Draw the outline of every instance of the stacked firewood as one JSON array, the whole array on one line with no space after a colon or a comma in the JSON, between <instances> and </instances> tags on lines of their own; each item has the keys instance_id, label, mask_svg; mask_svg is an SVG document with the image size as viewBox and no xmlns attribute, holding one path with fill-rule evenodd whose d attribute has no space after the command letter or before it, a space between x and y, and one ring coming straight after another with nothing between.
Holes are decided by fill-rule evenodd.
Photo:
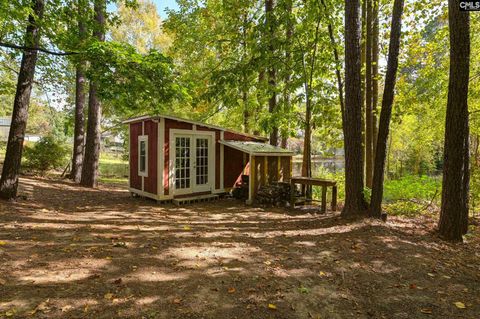
<instances>
[{"instance_id":1,"label":"stacked firewood","mask_svg":"<svg viewBox=\"0 0 480 319\"><path fill-rule=\"evenodd\" d=\"M281 182L275 182L268 185L261 186L258 191L255 197L255 201L260 205L275 206L286 206L290 199L290 191L291 187L289 183Z\"/></svg>"}]
</instances>

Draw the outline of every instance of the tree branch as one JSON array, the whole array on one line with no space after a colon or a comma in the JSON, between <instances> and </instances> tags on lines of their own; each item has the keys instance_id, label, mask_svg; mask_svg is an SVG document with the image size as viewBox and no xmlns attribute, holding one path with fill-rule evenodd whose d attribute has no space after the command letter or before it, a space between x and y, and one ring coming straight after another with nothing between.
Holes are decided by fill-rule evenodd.
<instances>
[{"instance_id":1,"label":"tree branch","mask_svg":"<svg viewBox=\"0 0 480 319\"><path fill-rule=\"evenodd\" d=\"M43 48L39 48L23 46L8 43L0 42L0 47L4 47L9 48L26 51L38 51L49 54L58 56L62 56L75 55L80 53L78 52L72 52L74 51L68 52L61 52L48 50Z\"/></svg>"}]
</instances>

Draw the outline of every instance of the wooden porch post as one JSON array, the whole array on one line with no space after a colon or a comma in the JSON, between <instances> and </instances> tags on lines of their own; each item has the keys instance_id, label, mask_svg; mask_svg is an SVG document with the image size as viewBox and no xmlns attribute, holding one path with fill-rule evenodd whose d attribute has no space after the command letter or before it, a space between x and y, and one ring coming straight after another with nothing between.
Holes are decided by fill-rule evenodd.
<instances>
[{"instance_id":1,"label":"wooden porch post","mask_svg":"<svg viewBox=\"0 0 480 319\"><path fill-rule=\"evenodd\" d=\"M249 179L249 187L247 204L250 205L253 203L254 193L255 170L255 157L251 155L249 155L250 170Z\"/></svg>"}]
</instances>

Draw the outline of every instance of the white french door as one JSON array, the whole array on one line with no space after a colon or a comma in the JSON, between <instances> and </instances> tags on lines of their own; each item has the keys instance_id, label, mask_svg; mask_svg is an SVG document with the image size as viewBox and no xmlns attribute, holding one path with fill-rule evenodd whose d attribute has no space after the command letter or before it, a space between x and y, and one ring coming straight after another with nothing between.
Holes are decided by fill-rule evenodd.
<instances>
[{"instance_id":1,"label":"white french door","mask_svg":"<svg viewBox=\"0 0 480 319\"><path fill-rule=\"evenodd\" d=\"M211 136L179 134L175 134L174 139L175 146L174 150L175 154L174 165L174 182L175 194L184 194L207 191L211 190L213 172L211 163L212 153L212 141Z\"/></svg>"}]
</instances>

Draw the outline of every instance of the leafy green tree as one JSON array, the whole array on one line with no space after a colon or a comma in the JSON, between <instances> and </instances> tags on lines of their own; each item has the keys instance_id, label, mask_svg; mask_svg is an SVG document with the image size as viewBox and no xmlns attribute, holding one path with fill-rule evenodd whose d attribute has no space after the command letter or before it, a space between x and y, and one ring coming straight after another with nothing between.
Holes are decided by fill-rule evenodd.
<instances>
[{"instance_id":1,"label":"leafy green tree","mask_svg":"<svg viewBox=\"0 0 480 319\"><path fill-rule=\"evenodd\" d=\"M127 43L135 47L140 54L146 54L151 50L155 50L163 52L171 45L171 39L169 35L164 32L163 24L154 3L150 0L140 0L132 6L128 3L122 2L118 5L117 16L118 20L113 25L110 30L112 41Z\"/></svg>"}]
</instances>

